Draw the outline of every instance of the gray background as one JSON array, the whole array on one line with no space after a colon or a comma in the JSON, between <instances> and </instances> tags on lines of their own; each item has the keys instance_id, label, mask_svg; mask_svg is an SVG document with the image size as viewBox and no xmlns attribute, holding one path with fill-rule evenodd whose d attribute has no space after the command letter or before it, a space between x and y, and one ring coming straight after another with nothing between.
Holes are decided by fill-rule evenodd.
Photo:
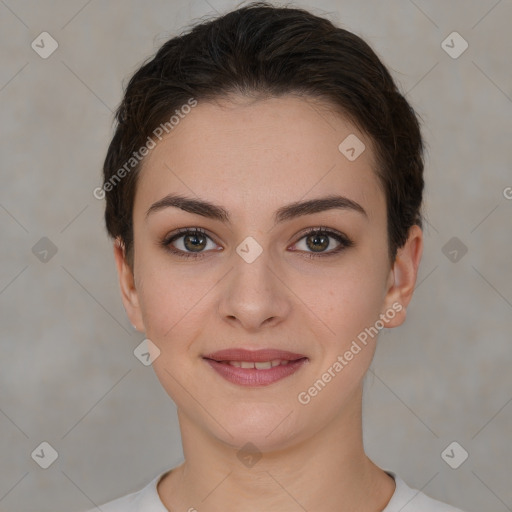
<instances>
[{"instance_id":1,"label":"gray background","mask_svg":"<svg viewBox=\"0 0 512 512\"><path fill-rule=\"evenodd\" d=\"M0 0L0 54L1 162L0 216L2 257L0 269L0 511L78 511L138 489L163 470L179 464L182 456L175 407L149 368L142 365L132 353L144 336L131 330L121 302L112 252L103 224L103 202L93 198L92 190L100 184L100 170L112 132L112 112L122 97L122 84L157 47L196 18L235 8L237 2L217 0L178 1L106 0L42 1ZM423 0L365 1L329 0L297 3L363 36L383 59L422 118L427 141L425 250L415 294L405 326L381 333L377 352L365 387L364 432L368 455L380 466L398 472L410 485L471 512L512 510L512 384L510 335L512 306L511 238L512 190L511 113L512 1L503 0L461 1ZM455 440L470 454L458 470L447 466L440 453ZM58 459L47 469L40 468L30 454L45 440L58 452ZM30 46L43 30L49 32L60 46L44 60ZM455 60L440 45L452 31L458 31L470 47ZM46 236L58 250L46 263L33 247ZM443 246L458 243L458 262ZM462 243L468 252L460 259Z\"/></svg>"}]
</instances>

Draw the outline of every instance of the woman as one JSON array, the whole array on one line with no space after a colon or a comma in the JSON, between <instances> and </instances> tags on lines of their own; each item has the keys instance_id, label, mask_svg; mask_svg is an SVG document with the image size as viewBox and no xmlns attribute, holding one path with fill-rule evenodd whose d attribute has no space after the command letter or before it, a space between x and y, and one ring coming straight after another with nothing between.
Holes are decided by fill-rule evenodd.
<instances>
[{"instance_id":1,"label":"woman","mask_svg":"<svg viewBox=\"0 0 512 512\"><path fill-rule=\"evenodd\" d=\"M177 406L185 460L181 465L154 478L144 489L101 506L102 511L333 511L404 512L457 511L411 488L394 472L380 468L367 457L363 448L361 414L363 379L371 363L380 329L402 325L412 296L422 252L423 144L417 117L374 52L357 36L301 9L274 7L261 1L196 26L189 32L166 42L131 78L117 113L118 124L104 163L104 185L99 192L106 195L106 225L112 240L124 306L134 327L147 335L147 354L160 381Z\"/></svg>"}]
</instances>

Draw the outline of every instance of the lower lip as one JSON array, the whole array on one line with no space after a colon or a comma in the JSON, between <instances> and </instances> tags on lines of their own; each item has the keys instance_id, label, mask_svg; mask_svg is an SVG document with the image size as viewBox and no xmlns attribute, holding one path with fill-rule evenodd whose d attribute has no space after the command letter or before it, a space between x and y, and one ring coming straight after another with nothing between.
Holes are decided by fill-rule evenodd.
<instances>
[{"instance_id":1,"label":"lower lip","mask_svg":"<svg viewBox=\"0 0 512 512\"><path fill-rule=\"evenodd\" d=\"M252 387L269 385L293 374L301 368L307 360L307 358L303 358L295 361L291 361L285 365L279 365L268 369L244 368L232 366L228 363L223 363L209 359L204 360L225 379L235 384Z\"/></svg>"}]
</instances>

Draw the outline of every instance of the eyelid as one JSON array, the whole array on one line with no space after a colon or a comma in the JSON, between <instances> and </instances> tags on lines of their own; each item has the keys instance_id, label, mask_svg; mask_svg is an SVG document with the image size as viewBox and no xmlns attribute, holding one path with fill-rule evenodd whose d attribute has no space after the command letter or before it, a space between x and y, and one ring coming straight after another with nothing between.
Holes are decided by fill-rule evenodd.
<instances>
[{"instance_id":1,"label":"eyelid","mask_svg":"<svg viewBox=\"0 0 512 512\"><path fill-rule=\"evenodd\" d=\"M349 238L342 232L330 227L324 226L319 226L313 227L306 228L297 234L299 240L305 236L312 234L319 233L334 234L341 238L345 239L350 242Z\"/></svg>"}]
</instances>

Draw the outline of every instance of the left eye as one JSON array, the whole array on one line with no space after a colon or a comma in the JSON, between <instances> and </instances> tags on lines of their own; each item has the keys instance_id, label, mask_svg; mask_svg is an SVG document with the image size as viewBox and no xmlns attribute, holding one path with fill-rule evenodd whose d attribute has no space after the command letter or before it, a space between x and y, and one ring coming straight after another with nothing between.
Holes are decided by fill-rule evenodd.
<instances>
[{"instance_id":1,"label":"left eye","mask_svg":"<svg viewBox=\"0 0 512 512\"><path fill-rule=\"evenodd\" d=\"M317 228L308 232L295 244L295 248L309 252L311 256L319 255L319 256L337 253L347 247L353 245L351 241L345 236L340 233L325 229ZM333 244L330 239L334 239L336 243L335 247L332 247ZM332 250L327 251L330 247Z\"/></svg>"}]
</instances>

